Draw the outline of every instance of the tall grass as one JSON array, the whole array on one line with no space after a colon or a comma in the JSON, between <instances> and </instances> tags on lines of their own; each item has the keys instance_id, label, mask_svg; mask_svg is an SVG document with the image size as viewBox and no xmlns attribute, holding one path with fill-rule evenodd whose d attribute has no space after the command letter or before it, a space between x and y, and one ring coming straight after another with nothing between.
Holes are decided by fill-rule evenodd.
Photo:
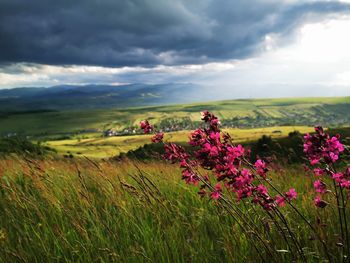
<instances>
[{"instance_id":1,"label":"tall grass","mask_svg":"<svg viewBox=\"0 0 350 263\"><path fill-rule=\"evenodd\" d=\"M221 209L221 203L198 197L195 189L189 187L179 180L180 169L162 162L150 162L146 163L126 161L120 162L96 162L86 159L63 160L57 159L35 160L12 156L0 161L0 262L216 262L290 262L297 259L286 228L279 229L275 223L260 210L244 203L237 204L252 220L265 242L269 242L275 250L273 257L260 246L256 251L250 237L251 233L244 232L242 228L246 222L236 222L225 209ZM300 196L296 204L325 239L333 260L337 262L340 249L337 245L338 236L336 215L331 209L315 210L311 202L313 195L312 182L299 167L279 167L270 177L280 189L295 187ZM285 208L288 224L300 243L308 262L320 262L325 259L321 244L300 219Z\"/></svg>"}]
</instances>

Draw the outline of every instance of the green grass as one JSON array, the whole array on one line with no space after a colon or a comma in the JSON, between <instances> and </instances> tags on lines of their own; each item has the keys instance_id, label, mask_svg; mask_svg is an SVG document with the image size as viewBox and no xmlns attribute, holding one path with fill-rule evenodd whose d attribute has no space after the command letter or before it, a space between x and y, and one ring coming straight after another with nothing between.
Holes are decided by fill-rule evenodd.
<instances>
[{"instance_id":1,"label":"green grass","mask_svg":"<svg viewBox=\"0 0 350 263\"><path fill-rule=\"evenodd\" d=\"M260 257L254 249L245 232L229 214L216 203L200 197L196 194L197 188L186 185L180 181L180 171L176 166L163 163L135 163L125 162L119 163L105 162L93 163L86 160L59 160L51 159L27 161L14 156L0 161L0 262L261 262ZM334 260L338 260L339 249L335 244L337 232L336 217L331 208L319 212L313 208L312 200L311 179L305 175L301 167L288 167L278 172L271 172L270 177L282 191L294 186L300 194L296 204L318 230L320 234L327 233L326 240ZM291 262L295 255L288 247L271 220L257 207L253 211L249 203L241 203L238 207L252 220L261 233L279 252L274 252L274 258L269 256L258 241L254 240L266 262ZM320 262L324 256L320 244L312 239L313 235L298 216L292 213L289 208L284 208L283 212L304 249L308 262ZM321 222L316 223L319 217ZM141 175L136 166L141 170Z\"/></svg>"},{"instance_id":2,"label":"green grass","mask_svg":"<svg viewBox=\"0 0 350 263\"><path fill-rule=\"evenodd\" d=\"M258 262L262 261L253 244L255 244L266 262L302 262L296 258L295 248L288 246L274 222L258 207L253 208L249 202L237 204L247 218L236 221L220 204L198 196L198 188L185 185L181 180L181 171L177 166L155 161L140 162L124 160L120 162L106 161L106 158L135 149L149 142L150 136L140 135L103 138L99 132L78 133L83 130L115 128L121 129L138 125L139 121L146 118L156 125L175 123L199 122L199 111L206 109L212 110L227 124L247 128L243 129L227 128L236 143L256 140L265 134L277 138L285 138L289 132L297 130L302 133L309 132L313 123L327 123L331 126L350 123L350 118L346 113L350 104L350 98L303 98L299 99L242 100L195 104L152 107L121 110L105 110L31 113L1 116L0 133L15 132L30 135L36 140L45 139L45 144L57 150L59 155L50 155L42 159L29 159L12 155L0 160L0 262L208 262ZM306 176L302 167L293 165L283 166L277 165L268 177L283 192L294 186L299 194L296 205L327 242L333 262L340 262L339 231L337 218L333 205L324 210L316 210L312 203L314 192L312 188L312 177ZM321 262L325 258L324 249L300 217L288 207L283 209L290 227L303 248L308 262ZM255 226L263 239L273 247L272 256L267 253L259 240L252 238L247 230L241 227L250 223ZM188 141L188 131L166 133L165 139L174 142L183 143ZM74 154L74 159L61 158L63 154ZM87 159L79 156L93 157L94 162Z\"/></svg>"}]
</instances>

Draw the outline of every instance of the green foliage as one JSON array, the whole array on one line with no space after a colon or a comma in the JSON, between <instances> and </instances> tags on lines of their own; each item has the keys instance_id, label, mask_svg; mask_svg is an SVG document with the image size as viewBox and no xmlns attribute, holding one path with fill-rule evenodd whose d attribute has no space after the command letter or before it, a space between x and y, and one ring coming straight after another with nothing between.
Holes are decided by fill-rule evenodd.
<instances>
[{"instance_id":1,"label":"green foliage","mask_svg":"<svg viewBox=\"0 0 350 263\"><path fill-rule=\"evenodd\" d=\"M43 155L53 150L46 146L42 146L39 142L35 144L36 143L33 143L27 139L22 137L14 136L15 137L4 138L0 138L0 155L5 155L13 153L21 155L23 154L30 155Z\"/></svg>"},{"instance_id":2,"label":"green foliage","mask_svg":"<svg viewBox=\"0 0 350 263\"><path fill-rule=\"evenodd\" d=\"M21 159L7 159L0 162L1 173L0 186L0 262L260 262L260 258L248 238L249 233L245 233L233 218L218 204L198 196L195 189L180 182L179 168L160 162L143 164L136 162L109 163L105 162L95 163L85 160L51 160L26 162ZM299 168L287 167L278 174L270 174L276 185L282 189L293 186L303 198L298 198L296 204L312 223L318 222L322 227L318 230L323 233L325 224L327 233L331 239L336 233L336 216L331 210L323 211L324 221L320 221L311 201L313 193L310 187L312 183ZM240 203L239 207L250 217L265 237L269 239L280 253L276 262L291 262L293 257L278 230L262 211L249 209L249 204ZM323 257L321 245L312 239L312 234L299 218L286 209L287 219L304 249L308 262L321 262ZM335 258L339 250L332 238L328 244L332 254ZM259 247L266 262L274 262L272 258L265 252L263 247Z\"/></svg>"}]
</instances>

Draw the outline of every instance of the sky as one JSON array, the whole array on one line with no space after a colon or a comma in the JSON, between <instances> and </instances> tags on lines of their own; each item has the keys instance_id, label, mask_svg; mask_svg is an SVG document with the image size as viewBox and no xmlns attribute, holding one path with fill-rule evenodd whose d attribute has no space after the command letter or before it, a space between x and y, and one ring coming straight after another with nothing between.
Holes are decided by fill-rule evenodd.
<instances>
[{"instance_id":1,"label":"sky","mask_svg":"<svg viewBox=\"0 0 350 263\"><path fill-rule=\"evenodd\" d=\"M63 0L59 1L39 0L0 0L0 89L19 87L45 87L64 84L82 85L87 84L102 84L119 85L129 83L159 84L164 83L191 83L214 88L232 98L315 96L337 96L350 95L350 0L335 1L293 0L105 0Z\"/></svg>"}]
</instances>

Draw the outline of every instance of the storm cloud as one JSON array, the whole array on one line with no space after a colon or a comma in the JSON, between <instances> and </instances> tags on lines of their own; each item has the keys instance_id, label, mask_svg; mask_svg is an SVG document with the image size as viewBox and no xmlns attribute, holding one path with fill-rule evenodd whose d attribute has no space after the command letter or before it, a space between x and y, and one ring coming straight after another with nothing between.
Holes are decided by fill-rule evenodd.
<instances>
[{"instance_id":1,"label":"storm cloud","mask_svg":"<svg viewBox=\"0 0 350 263\"><path fill-rule=\"evenodd\" d=\"M343 14L349 14L350 4L334 1L308 1L256 0L252 1L242 0L237 1L223 0L92 0L62 0L58 1L38 0L0 0L0 63L7 64L24 62L51 65L92 65L108 67L131 67L135 66L152 67L159 65L169 65L202 64L211 62L245 58L260 52L266 35L274 34L279 36L280 41L286 41L293 35L293 31L302 23Z\"/></svg>"}]
</instances>

